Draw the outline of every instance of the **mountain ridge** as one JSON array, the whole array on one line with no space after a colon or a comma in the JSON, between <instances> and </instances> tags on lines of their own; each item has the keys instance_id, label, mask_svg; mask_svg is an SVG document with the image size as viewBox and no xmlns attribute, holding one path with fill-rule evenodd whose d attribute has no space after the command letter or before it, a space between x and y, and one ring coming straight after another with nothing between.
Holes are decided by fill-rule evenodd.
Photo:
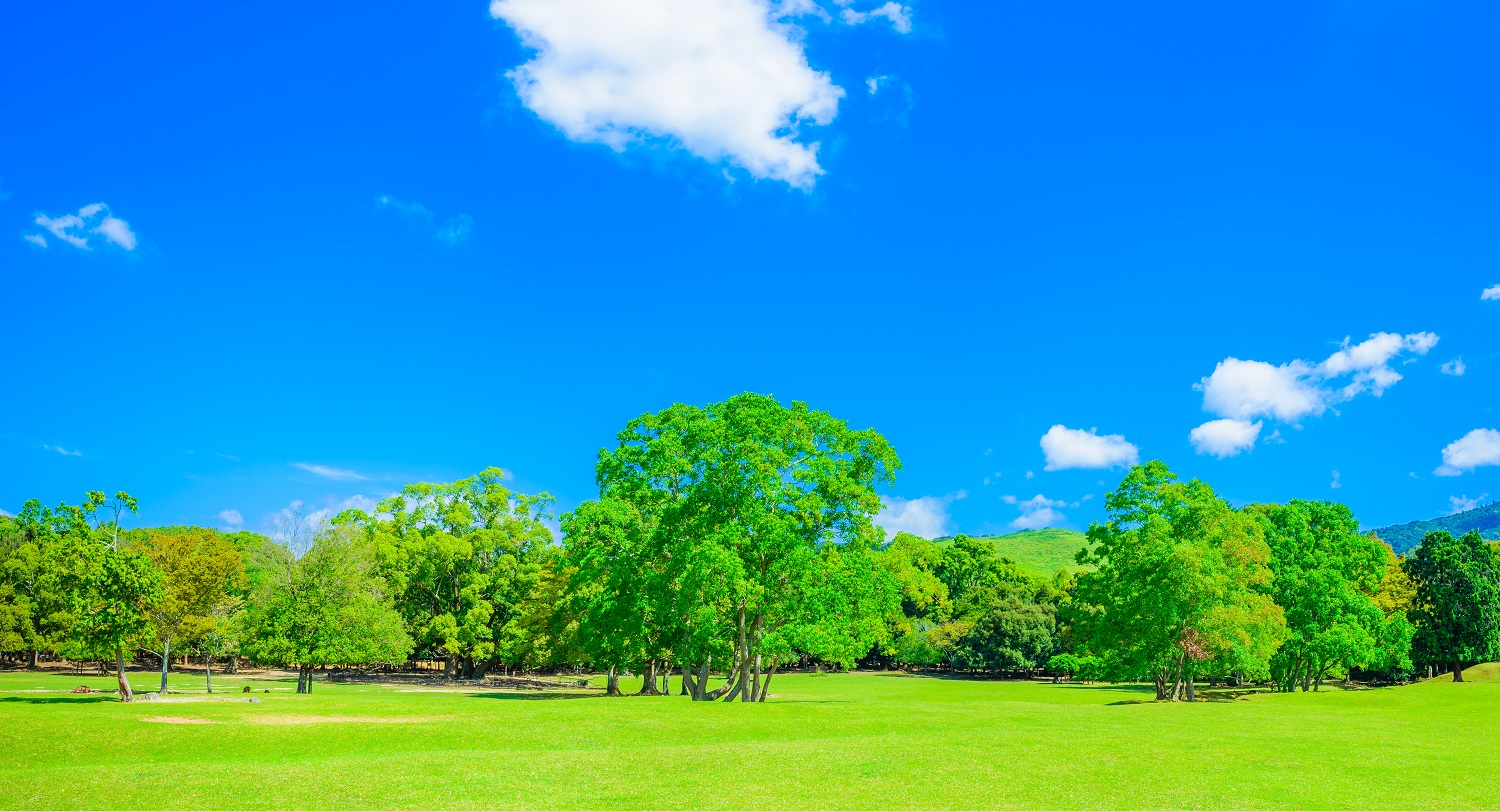
<instances>
[{"instance_id":1,"label":"mountain ridge","mask_svg":"<svg viewBox=\"0 0 1500 811\"><path fill-rule=\"evenodd\" d=\"M1500 501L1492 501L1485 505L1450 515L1432 519L1419 520L1367 530L1374 533L1393 548L1399 554L1405 554L1418 546L1427 533L1445 530L1456 537L1472 530L1478 531L1485 540L1500 540Z\"/></svg>"}]
</instances>

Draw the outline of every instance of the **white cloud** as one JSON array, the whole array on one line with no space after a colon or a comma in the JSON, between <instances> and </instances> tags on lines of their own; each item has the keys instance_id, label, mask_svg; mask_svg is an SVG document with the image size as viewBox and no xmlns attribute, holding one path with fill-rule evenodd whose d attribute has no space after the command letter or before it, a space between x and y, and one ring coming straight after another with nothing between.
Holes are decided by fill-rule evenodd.
<instances>
[{"instance_id":1,"label":"white cloud","mask_svg":"<svg viewBox=\"0 0 1500 811\"><path fill-rule=\"evenodd\" d=\"M390 210L405 220L416 230L450 246L454 246L467 240L472 233L473 221L469 215L460 213L439 222L436 213L419 203L403 201L391 195L379 195L375 201L377 210Z\"/></svg>"},{"instance_id":2,"label":"white cloud","mask_svg":"<svg viewBox=\"0 0 1500 811\"><path fill-rule=\"evenodd\" d=\"M1011 527L1017 529L1035 529L1062 524L1066 518L1056 509L1068 505L1065 501L1048 499L1041 493L1029 499L1022 501L1013 496L1006 496L1003 500L1018 507L1022 514L1010 523Z\"/></svg>"},{"instance_id":3,"label":"white cloud","mask_svg":"<svg viewBox=\"0 0 1500 811\"><path fill-rule=\"evenodd\" d=\"M1323 414L1328 408L1367 392L1377 397L1403 378L1389 364L1400 354L1425 355L1438 343L1440 337L1428 331L1408 334L1377 333L1359 344L1352 344L1347 337L1339 349L1319 364L1297 359L1280 365L1231 357L1220 362L1210 376L1203 378L1193 387L1203 393L1203 409L1218 416L1247 424L1262 416L1295 425L1305 418Z\"/></svg>"},{"instance_id":4,"label":"white cloud","mask_svg":"<svg viewBox=\"0 0 1500 811\"><path fill-rule=\"evenodd\" d=\"M1500 466L1500 431L1492 429L1475 429L1445 447L1442 451L1443 464L1433 472L1440 476L1457 476L1483 466Z\"/></svg>"},{"instance_id":5,"label":"white cloud","mask_svg":"<svg viewBox=\"0 0 1500 811\"><path fill-rule=\"evenodd\" d=\"M1213 455L1221 459L1237 455L1244 451L1253 450L1263 425L1262 421L1250 422L1242 419L1225 418L1206 422L1191 430L1189 438L1196 452L1201 455ZM1274 436L1279 440L1279 432Z\"/></svg>"},{"instance_id":6,"label":"white cloud","mask_svg":"<svg viewBox=\"0 0 1500 811\"><path fill-rule=\"evenodd\" d=\"M1475 509L1483 504L1488 497L1489 493L1483 493L1478 497L1474 498L1470 498L1465 495L1461 496L1450 496L1449 499L1451 508L1448 514L1453 515Z\"/></svg>"},{"instance_id":7,"label":"white cloud","mask_svg":"<svg viewBox=\"0 0 1500 811\"><path fill-rule=\"evenodd\" d=\"M490 15L509 24L536 56L508 73L524 106L574 140L604 144L617 151L644 140L666 140L709 162L730 162L757 177L778 180L799 188L810 188L823 171L817 160L819 143L800 140L802 124L831 124L844 93L825 72L812 69L804 53L802 31L787 19L814 11L816 5L802 2L774 5L758 0L492 0Z\"/></svg>"},{"instance_id":8,"label":"white cloud","mask_svg":"<svg viewBox=\"0 0 1500 811\"><path fill-rule=\"evenodd\" d=\"M866 12L862 12L849 8L850 0L836 0L839 6L844 6L840 13L841 20L847 24L857 25L876 18L883 18L889 21L895 31L899 33L910 33L912 29L911 14L910 8L892 1Z\"/></svg>"},{"instance_id":9,"label":"white cloud","mask_svg":"<svg viewBox=\"0 0 1500 811\"><path fill-rule=\"evenodd\" d=\"M98 235L105 242L112 243L130 252L137 247L137 237L126 221L113 215L106 203L95 203L84 206L76 213L53 217L41 212L36 213L34 223L47 231L55 238L83 250L92 250L96 243L93 236ZM47 243L45 237L39 233L22 236L34 243L45 247Z\"/></svg>"},{"instance_id":10,"label":"white cloud","mask_svg":"<svg viewBox=\"0 0 1500 811\"><path fill-rule=\"evenodd\" d=\"M1341 473L1337 470L1332 470L1332 479L1330 485L1330 489L1339 489L1342 487L1341 482Z\"/></svg>"},{"instance_id":11,"label":"white cloud","mask_svg":"<svg viewBox=\"0 0 1500 811\"><path fill-rule=\"evenodd\" d=\"M303 462L294 463L294 467L324 478L342 481L357 481L368 480L368 477L349 469L342 469Z\"/></svg>"},{"instance_id":12,"label":"white cloud","mask_svg":"<svg viewBox=\"0 0 1500 811\"><path fill-rule=\"evenodd\" d=\"M1138 449L1119 434L1100 436L1093 427L1088 431L1068 428L1060 424L1051 427L1041 439L1040 444L1046 459L1045 472L1069 469L1097 469L1135 465L1139 459Z\"/></svg>"},{"instance_id":13,"label":"white cloud","mask_svg":"<svg viewBox=\"0 0 1500 811\"><path fill-rule=\"evenodd\" d=\"M235 531L242 529L244 524L244 520L239 510L229 509L221 511L215 515L215 519L222 523L224 529Z\"/></svg>"},{"instance_id":14,"label":"white cloud","mask_svg":"<svg viewBox=\"0 0 1500 811\"><path fill-rule=\"evenodd\" d=\"M1025 472L1025 479L1029 480L1035 477L1034 471L1029 470Z\"/></svg>"},{"instance_id":15,"label":"white cloud","mask_svg":"<svg viewBox=\"0 0 1500 811\"><path fill-rule=\"evenodd\" d=\"M0 507L0 516L9 517L14 517L14 514L7 511Z\"/></svg>"},{"instance_id":16,"label":"white cloud","mask_svg":"<svg viewBox=\"0 0 1500 811\"><path fill-rule=\"evenodd\" d=\"M889 76L882 75L867 77L865 81L866 87L869 95L875 95L890 78Z\"/></svg>"},{"instance_id":17,"label":"white cloud","mask_svg":"<svg viewBox=\"0 0 1500 811\"><path fill-rule=\"evenodd\" d=\"M1466 371L1466 366L1461 357L1443 363L1440 367L1440 371L1444 374L1455 376L1463 376Z\"/></svg>"},{"instance_id":18,"label":"white cloud","mask_svg":"<svg viewBox=\"0 0 1500 811\"><path fill-rule=\"evenodd\" d=\"M1497 284L1483 290L1481 294L1481 300L1485 301L1492 300L1500 300L1500 284Z\"/></svg>"},{"instance_id":19,"label":"white cloud","mask_svg":"<svg viewBox=\"0 0 1500 811\"><path fill-rule=\"evenodd\" d=\"M906 532L925 538L934 538L949 534L951 519L948 513L948 506L953 502L967 497L967 493L961 490L956 493L943 496L925 496L913 499L881 496L882 510L872 520L885 531L889 540L898 532Z\"/></svg>"},{"instance_id":20,"label":"white cloud","mask_svg":"<svg viewBox=\"0 0 1500 811\"><path fill-rule=\"evenodd\" d=\"M48 445L44 444L44 448L66 456L80 457L83 455L81 450L67 450L59 446Z\"/></svg>"}]
</instances>

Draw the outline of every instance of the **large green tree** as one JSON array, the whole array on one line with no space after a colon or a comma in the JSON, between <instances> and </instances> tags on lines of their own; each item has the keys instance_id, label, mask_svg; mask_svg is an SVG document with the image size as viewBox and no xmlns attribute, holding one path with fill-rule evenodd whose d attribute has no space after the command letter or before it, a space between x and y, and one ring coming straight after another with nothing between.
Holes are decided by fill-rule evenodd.
<instances>
[{"instance_id":1,"label":"large green tree","mask_svg":"<svg viewBox=\"0 0 1500 811\"><path fill-rule=\"evenodd\" d=\"M377 575L373 549L364 534L350 527L319 530L307 552L295 560L289 552L280 559L278 568L267 576L247 613L245 647L253 660L298 666L298 693L312 692L314 668L326 666L353 666L404 662L413 645L400 616L387 597L384 581Z\"/></svg>"},{"instance_id":2,"label":"large green tree","mask_svg":"<svg viewBox=\"0 0 1500 811\"><path fill-rule=\"evenodd\" d=\"M1428 662L1449 665L1455 682L1462 681L1463 663L1487 660L1500 652L1500 561L1476 531L1456 538L1444 530L1427 534L1420 545L1405 560L1405 569L1415 587L1412 616L1417 629L1414 646L1420 658Z\"/></svg>"},{"instance_id":3,"label":"large green tree","mask_svg":"<svg viewBox=\"0 0 1500 811\"><path fill-rule=\"evenodd\" d=\"M241 554L231 541L212 529L202 528L173 528L179 531L158 531L147 533L136 545L137 550L147 555L163 575L163 598L148 611L156 647L161 661L160 692L166 692L173 645L193 642L211 631L222 634L222 615L225 609L236 601L235 591L245 586L245 567Z\"/></svg>"},{"instance_id":4,"label":"large green tree","mask_svg":"<svg viewBox=\"0 0 1500 811\"><path fill-rule=\"evenodd\" d=\"M632 420L618 436L617 447L601 451L596 468L600 500L580 507L564 526L570 556L577 561L582 640L595 633L610 638L609 664L639 663L649 677L670 659L683 666L684 682L694 698L761 701L778 666L799 653L841 661L884 640L900 598L893 579L877 565L873 549L880 534L870 520L881 509L875 486L891 482L900 462L887 441L874 430L853 430L842 421L797 401L786 407L768 395L745 394L702 408L680 405ZM711 659L727 664L728 684L712 692L705 687Z\"/></svg>"},{"instance_id":5,"label":"large green tree","mask_svg":"<svg viewBox=\"0 0 1500 811\"><path fill-rule=\"evenodd\" d=\"M1096 655L1106 678L1153 681L1158 700L1192 700L1194 677L1264 671L1286 628L1281 608L1271 598L1270 552L1258 521L1234 509L1199 479L1183 483L1161 461L1134 466L1115 490L1106 496L1107 520L1091 525L1087 535L1090 546L1079 553L1079 562L1098 567L1079 576L1072 608L1073 628L1081 653Z\"/></svg>"},{"instance_id":6,"label":"large green tree","mask_svg":"<svg viewBox=\"0 0 1500 811\"><path fill-rule=\"evenodd\" d=\"M499 663L516 663L515 645L523 644L512 624L519 618L515 608L530 594L551 552L552 535L544 523L553 500L548 494L531 495L514 492L505 486L505 471L491 467L477 475L447 484L415 483L379 503L373 516L355 510L338 517L334 523L360 526L376 549L380 573L389 582L394 600L420 653L443 659L447 677L477 678Z\"/></svg>"},{"instance_id":7,"label":"large green tree","mask_svg":"<svg viewBox=\"0 0 1500 811\"><path fill-rule=\"evenodd\" d=\"M1282 691L1317 689L1330 674L1347 675L1350 668L1363 667L1387 670L1409 669L1410 626L1403 612L1385 613L1374 598L1386 573L1390 551L1379 539L1361 534L1351 509L1341 503L1294 500L1284 505L1253 505L1245 509L1260 522L1271 553L1270 566L1274 576L1272 593L1286 616L1287 635L1269 666Z\"/></svg>"}]
</instances>

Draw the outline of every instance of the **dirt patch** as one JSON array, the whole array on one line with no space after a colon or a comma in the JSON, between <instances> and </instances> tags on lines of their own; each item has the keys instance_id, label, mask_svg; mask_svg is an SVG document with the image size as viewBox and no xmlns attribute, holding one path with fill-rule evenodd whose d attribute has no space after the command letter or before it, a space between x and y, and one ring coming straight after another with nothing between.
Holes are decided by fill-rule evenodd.
<instances>
[{"instance_id":1,"label":"dirt patch","mask_svg":"<svg viewBox=\"0 0 1500 811\"><path fill-rule=\"evenodd\" d=\"M221 722L206 719L175 716L148 716L140 720L151 723L157 723L181 725L195 725L216 724Z\"/></svg>"},{"instance_id":2,"label":"dirt patch","mask_svg":"<svg viewBox=\"0 0 1500 811\"><path fill-rule=\"evenodd\" d=\"M451 720L451 716L389 717L301 715L283 714L256 714L245 719L252 723L270 725L303 725L329 723L356 724L417 724Z\"/></svg>"}]
</instances>

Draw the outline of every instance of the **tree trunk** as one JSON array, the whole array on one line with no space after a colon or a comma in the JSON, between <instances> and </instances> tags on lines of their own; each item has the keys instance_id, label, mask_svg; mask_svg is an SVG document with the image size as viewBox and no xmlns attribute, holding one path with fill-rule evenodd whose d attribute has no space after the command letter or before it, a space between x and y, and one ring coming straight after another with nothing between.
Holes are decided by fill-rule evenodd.
<instances>
[{"instance_id":1,"label":"tree trunk","mask_svg":"<svg viewBox=\"0 0 1500 811\"><path fill-rule=\"evenodd\" d=\"M302 694L310 694L313 690L312 667L309 665L299 665L299 677L297 693Z\"/></svg>"},{"instance_id":2,"label":"tree trunk","mask_svg":"<svg viewBox=\"0 0 1500 811\"><path fill-rule=\"evenodd\" d=\"M124 669L123 647L117 646L115 650L115 659L118 684L121 701L126 703L133 702L133 693Z\"/></svg>"},{"instance_id":3,"label":"tree trunk","mask_svg":"<svg viewBox=\"0 0 1500 811\"><path fill-rule=\"evenodd\" d=\"M445 679L452 680L456 679L457 675L458 657L454 655L450 655L446 657L444 667L444 675Z\"/></svg>"},{"instance_id":4,"label":"tree trunk","mask_svg":"<svg viewBox=\"0 0 1500 811\"><path fill-rule=\"evenodd\" d=\"M643 696L658 695L659 691L657 686L656 669L656 664L655 660L648 660L645 664L642 673L643 682L640 690L636 695Z\"/></svg>"},{"instance_id":5,"label":"tree trunk","mask_svg":"<svg viewBox=\"0 0 1500 811\"><path fill-rule=\"evenodd\" d=\"M212 694L212 684L211 680L212 670L212 655L208 653L205 657L205 673L206 691L208 694Z\"/></svg>"},{"instance_id":6,"label":"tree trunk","mask_svg":"<svg viewBox=\"0 0 1500 811\"><path fill-rule=\"evenodd\" d=\"M761 685L758 701L764 702L767 697L771 680L779 666L779 662L773 662L765 677L764 681Z\"/></svg>"},{"instance_id":7,"label":"tree trunk","mask_svg":"<svg viewBox=\"0 0 1500 811\"><path fill-rule=\"evenodd\" d=\"M1463 662L1455 660L1452 664L1453 682L1458 683L1463 682L1462 663Z\"/></svg>"},{"instance_id":8,"label":"tree trunk","mask_svg":"<svg viewBox=\"0 0 1500 811\"><path fill-rule=\"evenodd\" d=\"M616 666L611 666L608 670L606 688L606 695L613 697L622 695L619 686L618 674Z\"/></svg>"},{"instance_id":9,"label":"tree trunk","mask_svg":"<svg viewBox=\"0 0 1500 811\"><path fill-rule=\"evenodd\" d=\"M38 669L39 665L38 660L38 651L36 650L29 651L29 656L27 668L33 670Z\"/></svg>"},{"instance_id":10,"label":"tree trunk","mask_svg":"<svg viewBox=\"0 0 1500 811\"><path fill-rule=\"evenodd\" d=\"M689 667L685 662L681 666L681 684L679 696L691 695L695 695L695 689L690 687L690 680L691 676Z\"/></svg>"},{"instance_id":11,"label":"tree trunk","mask_svg":"<svg viewBox=\"0 0 1500 811\"><path fill-rule=\"evenodd\" d=\"M237 668L238 656L231 656L228 661L227 665L224 672L229 675L233 675L237 674Z\"/></svg>"},{"instance_id":12,"label":"tree trunk","mask_svg":"<svg viewBox=\"0 0 1500 811\"><path fill-rule=\"evenodd\" d=\"M757 653L755 657L755 661L752 682L751 680L752 689L750 699L751 702L758 702L761 698L761 682L762 660L761 654Z\"/></svg>"},{"instance_id":13,"label":"tree trunk","mask_svg":"<svg viewBox=\"0 0 1500 811\"><path fill-rule=\"evenodd\" d=\"M1195 687L1193 677L1190 675L1185 678L1185 697L1186 701L1191 702L1195 701Z\"/></svg>"},{"instance_id":14,"label":"tree trunk","mask_svg":"<svg viewBox=\"0 0 1500 811\"><path fill-rule=\"evenodd\" d=\"M161 677L159 693L163 694L167 693L169 668L170 662L170 636L164 636L162 641L163 643L163 652L161 660Z\"/></svg>"}]
</instances>

